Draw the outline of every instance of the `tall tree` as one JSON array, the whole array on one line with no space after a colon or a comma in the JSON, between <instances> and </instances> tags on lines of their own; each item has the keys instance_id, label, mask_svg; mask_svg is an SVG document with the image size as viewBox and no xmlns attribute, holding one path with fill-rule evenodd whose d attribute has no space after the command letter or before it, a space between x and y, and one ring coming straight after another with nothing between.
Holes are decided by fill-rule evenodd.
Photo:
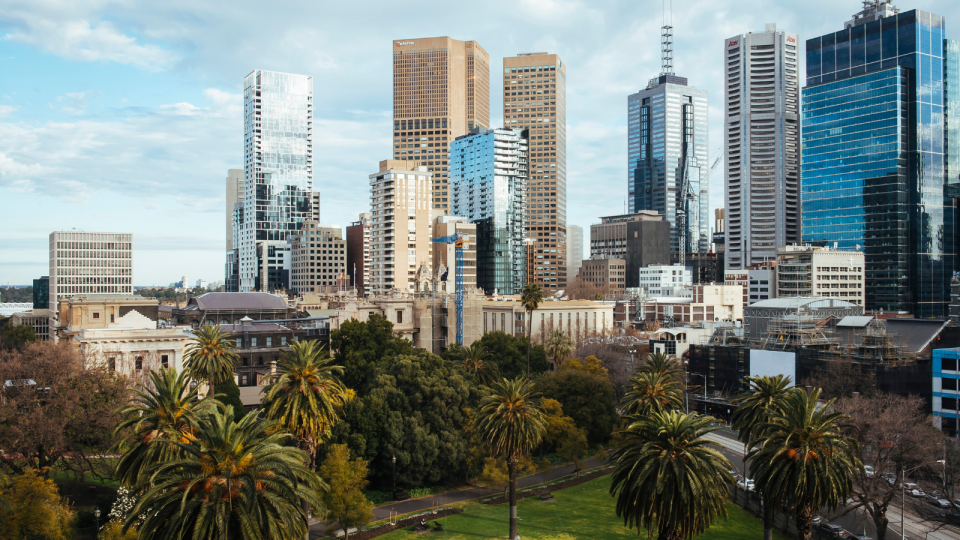
<instances>
[{"instance_id":1,"label":"tall tree","mask_svg":"<svg viewBox=\"0 0 960 540\"><path fill-rule=\"evenodd\" d=\"M475 342L467 346L462 346L462 365L465 371L473 376L483 385L488 386L492 380L496 380L498 373L497 365L495 363L488 361L490 355L480 342Z\"/></svg>"},{"instance_id":2,"label":"tall tree","mask_svg":"<svg viewBox=\"0 0 960 540\"><path fill-rule=\"evenodd\" d=\"M233 371L239 358L236 352L235 342L217 325L204 325L194 329L194 335L188 342L185 352L184 367L196 381L206 381L209 385L209 394L212 399L215 395L215 385L221 383L227 378L233 376Z\"/></svg>"},{"instance_id":3,"label":"tall tree","mask_svg":"<svg viewBox=\"0 0 960 540\"><path fill-rule=\"evenodd\" d=\"M649 536L655 529L659 540L674 540L693 538L727 515L725 505L728 490L727 483L732 481L729 461L713 447L715 443L704 438L706 434L719 429L709 427L714 418L702 415L691 415L673 411L662 411L636 417L623 434L621 445L612 458L616 465L610 491L616 498L616 516L623 518L627 528L646 529Z\"/></svg>"},{"instance_id":4,"label":"tall tree","mask_svg":"<svg viewBox=\"0 0 960 540\"><path fill-rule=\"evenodd\" d=\"M620 403L622 413L626 415L644 415L659 412L683 409L683 389L679 379L661 372L655 372L641 371L630 378L627 391Z\"/></svg>"},{"instance_id":5,"label":"tall tree","mask_svg":"<svg viewBox=\"0 0 960 540\"><path fill-rule=\"evenodd\" d=\"M547 339L545 346L546 351L549 356L553 358L555 365L559 367L563 365L564 360L570 357L573 351L572 343L569 336L562 329L554 329Z\"/></svg>"},{"instance_id":6,"label":"tall tree","mask_svg":"<svg viewBox=\"0 0 960 540\"><path fill-rule=\"evenodd\" d=\"M744 445L744 454L748 453L760 436L762 426L767 425L770 415L782 413L786 397L791 391L800 391L790 389L791 381L790 377L782 375L775 376L747 377L751 390L737 397L740 402L732 417L733 428L738 432L738 438ZM764 540L772 540L775 512L778 502L768 497L762 491L763 501ZM748 473L745 469L744 476L749 477Z\"/></svg>"},{"instance_id":7,"label":"tall tree","mask_svg":"<svg viewBox=\"0 0 960 540\"><path fill-rule=\"evenodd\" d=\"M414 353L412 342L393 332L393 325L385 316L373 314L365 323L352 319L342 322L339 329L331 332L331 348L336 364L344 367L344 373L340 380L347 386L355 390L361 395L366 395L375 383L376 373L379 364L385 359Z\"/></svg>"},{"instance_id":8,"label":"tall tree","mask_svg":"<svg viewBox=\"0 0 960 540\"><path fill-rule=\"evenodd\" d=\"M38 338L36 332L32 326L25 324L14 326L8 323L0 332L0 351L4 348L11 349L18 349L28 343L38 342Z\"/></svg>"},{"instance_id":9,"label":"tall tree","mask_svg":"<svg viewBox=\"0 0 960 540\"><path fill-rule=\"evenodd\" d=\"M368 462L358 459L350 460L350 452L346 445L338 444L332 446L320 468L320 476L326 480L330 489L324 493L322 497L328 512L328 518L337 522L345 532L344 540L349 540L350 529L362 526L373 520L373 504L366 499L362 490L367 486Z\"/></svg>"},{"instance_id":10,"label":"tall tree","mask_svg":"<svg viewBox=\"0 0 960 540\"><path fill-rule=\"evenodd\" d=\"M845 422L850 418L841 412L833 412L834 400L819 404L820 389L814 389L809 393L799 390L790 391L784 401L782 412L772 414L759 428L758 443L745 457L752 463L755 483L767 500L780 501L794 514L799 538L810 540L812 519L819 509L825 506L832 510L844 504L853 489L853 478L858 474L864 474L863 467L857 456L859 443L842 432L853 426Z\"/></svg>"},{"instance_id":11,"label":"tall tree","mask_svg":"<svg viewBox=\"0 0 960 540\"><path fill-rule=\"evenodd\" d=\"M661 352L649 353L645 362L640 369L641 372L658 374L681 381L683 377L683 371L680 367L676 358Z\"/></svg>"},{"instance_id":12,"label":"tall tree","mask_svg":"<svg viewBox=\"0 0 960 540\"><path fill-rule=\"evenodd\" d=\"M499 330L483 334L474 344L483 347L487 354L484 363L496 369L497 375L496 380L503 378L511 379L520 376L525 376L526 368L527 341L526 337L518 337ZM532 375L546 372L550 370L550 364L543 347L538 344L534 343L531 348L530 366ZM464 349L460 347L451 347L440 355L445 359L461 363L464 359Z\"/></svg>"},{"instance_id":13,"label":"tall tree","mask_svg":"<svg viewBox=\"0 0 960 540\"><path fill-rule=\"evenodd\" d=\"M318 516L325 511L319 494L327 488L318 475L303 465L307 458L302 451L287 444L290 435L277 423L259 419L256 414L249 414L237 423L231 409L224 414L216 410L201 419L196 438L187 442L171 442L185 452L181 459L156 463L141 477L137 487L143 494L125 521L124 532L135 525L141 538L165 539L196 538L251 540L280 539L291 540L307 534L307 515L297 501L306 500Z\"/></svg>"},{"instance_id":14,"label":"tall tree","mask_svg":"<svg viewBox=\"0 0 960 540\"><path fill-rule=\"evenodd\" d=\"M899 501L900 490L892 489L881 473L893 472L899 480L903 471L929 466L939 473L941 469L937 462L942 456L941 435L933 428L922 397L916 396L906 397L879 392L872 396L858 396L839 399L834 406L837 411L849 415L852 428L846 433L859 442L857 456L863 464L873 466L875 475L858 475L854 478L852 504L846 506L845 513L862 509L868 513L876 526L877 540L885 540L889 523L887 516L890 504L895 500ZM946 500L953 500L951 496L945 495Z\"/></svg>"},{"instance_id":15,"label":"tall tree","mask_svg":"<svg viewBox=\"0 0 960 540\"><path fill-rule=\"evenodd\" d=\"M177 373L176 369L162 369L158 372L149 372L150 383L132 391L133 397L128 404L118 412L123 418L114 431L117 442L113 448L126 450L117 464L116 475L121 484L129 486L135 485L146 469L155 463L182 457L182 451L170 442L194 439L200 417L212 411L214 402L210 400L199 400L197 388L190 389L189 375L185 372Z\"/></svg>"},{"instance_id":16,"label":"tall tree","mask_svg":"<svg viewBox=\"0 0 960 540\"><path fill-rule=\"evenodd\" d=\"M543 291L536 283L529 283L523 286L521 297L521 302L526 312L525 326L527 327L527 367L526 374L529 379L530 373L530 350L532 346L532 328L533 324L532 315L539 305L543 300Z\"/></svg>"},{"instance_id":17,"label":"tall tree","mask_svg":"<svg viewBox=\"0 0 960 540\"><path fill-rule=\"evenodd\" d=\"M590 444L607 443L617 420L615 389L607 377L587 370L563 369L535 379L536 390L544 397L557 400L562 406L564 413L573 419L577 427L585 430Z\"/></svg>"},{"instance_id":18,"label":"tall tree","mask_svg":"<svg viewBox=\"0 0 960 540\"><path fill-rule=\"evenodd\" d=\"M481 400L477 420L477 428L493 455L506 459L509 473L509 502L510 506L509 527L509 538L515 538L517 534L517 463L523 457L528 455L542 440L545 430L545 423L531 382L527 379L519 379L512 380L504 379L493 386L492 393Z\"/></svg>"},{"instance_id":19,"label":"tall tree","mask_svg":"<svg viewBox=\"0 0 960 540\"><path fill-rule=\"evenodd\" d=\"M52 480L44 478L32 469L28 469L21 475L14 477L4 492L8 504L0 509L0 540L18 540L30 538L41 538L45 540L66 540L73 537L72 525L74 514L68 505L61 501L56 485Z\"/></svg>"}]
</instances>

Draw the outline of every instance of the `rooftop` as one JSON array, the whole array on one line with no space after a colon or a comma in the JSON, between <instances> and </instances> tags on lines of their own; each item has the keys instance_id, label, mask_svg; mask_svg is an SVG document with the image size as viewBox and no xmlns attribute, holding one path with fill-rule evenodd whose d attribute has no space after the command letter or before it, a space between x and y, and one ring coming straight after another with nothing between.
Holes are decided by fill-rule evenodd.
<instances>
[{"instance_id":1,"label":"rooftop","mask_svg":"<svg viewBox=\"0 0 960 540\"><path fill-rule=\"evenodd\" d=\"M783 308L787 309L792 308L818 309L827 308L858 308L859 306L849 302L833 298L811 297L786 297L759 301L749 305L747 309L754 308Z\"/></svg>"},{"instance_id":2,"label":"rooftop","mask_svg":"<svg viewBox=\"0 0 960 540\"><path fill-rule=\"evenodd\" d=\"M190 298L187 305L184 309L215 310L255 310L259 309L274 310L287 310L288 306L287 301L276 295L263 292L239 293L229 292L211 292L199 296Z\"/></svg>"}]
</instances>

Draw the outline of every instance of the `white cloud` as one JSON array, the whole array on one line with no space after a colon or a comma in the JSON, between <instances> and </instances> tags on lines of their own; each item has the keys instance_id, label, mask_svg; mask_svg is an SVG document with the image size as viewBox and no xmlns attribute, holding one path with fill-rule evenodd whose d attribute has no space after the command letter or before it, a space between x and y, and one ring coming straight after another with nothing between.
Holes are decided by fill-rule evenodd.
<instances>
[{"instance_id":1,"label":"white cloud","mask_svg":"<svg viewBox=\"0 0 960 540\"><path fill-rule=\"evenodd\" d=\"M17 110L17 108L12 106L6 105L0 105L0 118L2 118L11 114L12 113Z\"/></svg>"},{"instance_id":2,"label":"white cloud","mask_svg":"<svg viewBox=\"0 0 960 540\"><path fill-rule=\"evenodd\" d=\"M165 104L160 106L160 111L164 113L182 116L193 116L198 114L202 111L200 108L189 103L183 102L173 104Z\"/></svg>"}]
</instances>

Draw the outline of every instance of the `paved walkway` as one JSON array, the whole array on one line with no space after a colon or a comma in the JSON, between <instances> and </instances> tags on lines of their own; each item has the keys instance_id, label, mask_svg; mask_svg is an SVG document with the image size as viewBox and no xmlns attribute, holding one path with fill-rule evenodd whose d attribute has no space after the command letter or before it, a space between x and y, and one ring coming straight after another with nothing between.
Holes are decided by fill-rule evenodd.
<instances>
[{"instance_id":1,"label":"paved walkway","mask_svg":"<svg viewBox=\"0 0 960 540\"><path fill-rule=\"evenodd\" d=\"M388 518L393 511L401 515L426 511L438 505L442 506L465 501L502 494L502 490L492 490L481 487L473 487L464 489L437 494L422 498L390 503L374 508L374 521ZM552 470L538 473L518 479L518 489L522 489L532 486L549 482L573 473L575 469L573 464L554 467ZM318 522L310 526L310 539L324 538L326 523ZM583 470L599 467L605 463L600 460L589 460L580 463Z\"/></svg>"}]
</instances>

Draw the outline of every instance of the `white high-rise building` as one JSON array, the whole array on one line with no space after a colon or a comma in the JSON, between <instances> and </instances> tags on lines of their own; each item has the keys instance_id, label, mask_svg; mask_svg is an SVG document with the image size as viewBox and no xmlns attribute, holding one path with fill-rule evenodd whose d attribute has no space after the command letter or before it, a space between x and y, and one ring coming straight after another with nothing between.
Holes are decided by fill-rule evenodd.
<instances>
[{"instance_id":1,"label":"white high-rise building","mask_svg":"<svg viewBox=\"0 0 960 540\"><path fill-rule=\"evenodd\" d=\"M776 31L776 24L767 24L764 32L741 34L724 41L725 95L724 147L726 156L725 181L725 248L726 268L733 271L776 259L778 246L800 243L799 186L800 143L799 138L799 42L797 34Z\"/></svg>"},{"instance_id":2,"label":"white high-rise building","mask_svg":"<svg viewBox=\"0 0 960 540\"><path fill-rule=\"evenodd\" d=\"M313 165L313 81L311 76L255 70L244 78L244 221L239 240L239 288L241 292L278 290L289 282L288 269L284 269L284 258L289 259L287 239L297 233L303 222L312 217Z\"/></svg>"},{"instance_id":3,"label":"white high-rise building","mask_svg":"<svg viewBox=\"0 0 960 540\"><path fill-rule=\"evenodd\" d=\"M133 295L133 285L132 234L71 231L55 231L49 235L49 305L52 329L58 316L57 310L60 297L81 294L114 294Z\"/></svg>"},{"instance_id":4,"label":"white high-rise building","mask_svg":"<svg viewBox=\"0 0 960 540\"><path fill-rule=\"evenodd\" d=\"M578 275L584 259L583 246L583 228L577 225L567 224L567 258L568 264L567 269L568 283L572 283Z\"/></svg>"},{"instance_id":5,"label":"white high-rise building","mask_svg":"<svg viewBox=\"0 0 960 540\"><path fill-rule=\"evenodd\" d=\"M490 129L474 128L470 133L454 140L450 147L450 176L452 191L452 215L465 217L477 226L477 286L489 294L519 294L527 281L525 252L526 220L525 203L528 172L528 142L525 136L526 131L507 129ZM536 246L538 270L558 270L556 250L545 249L543 244ZM553 242L557 239L557 232L553 232Z\"/></svg>"}]
</instances>

